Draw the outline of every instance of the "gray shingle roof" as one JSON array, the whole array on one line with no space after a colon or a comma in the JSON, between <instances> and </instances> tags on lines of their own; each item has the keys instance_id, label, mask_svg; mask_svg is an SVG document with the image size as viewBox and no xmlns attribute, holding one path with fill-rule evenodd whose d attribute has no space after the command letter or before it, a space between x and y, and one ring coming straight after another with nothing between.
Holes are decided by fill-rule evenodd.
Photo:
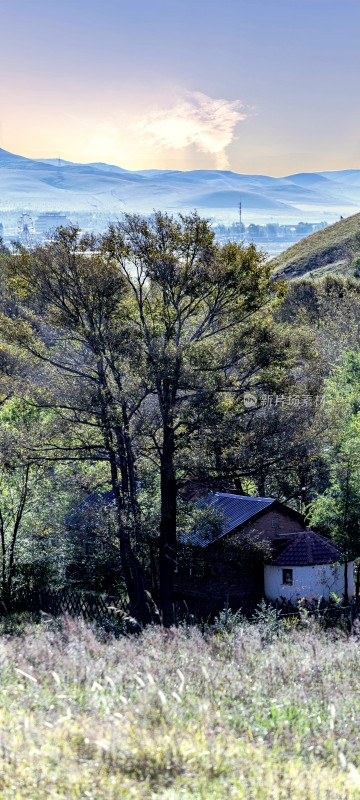
<instances>
[{"instance_id":1,"label":"gray shingle roof","mask_svg":"<svg viewBox=\"0 0 360 800\"><path fill-rule=\"evenodd\" d=\"M72 527L77 526L83 522L85 518L90 516L92 512L99 511L103 511L110 505L114 504L114 495L112 490L107 491L95 491L85 497L79 505L68 514L67 519L67 526Z\"/></svg>"},{"instance_id":2,"label":"gray shingle roof","mask_svg":"<svg viewBox=\"0 0 360 800\"><path fill-rule=\"evenodd\" d=\"M283 541L277 540L274 543L274 554L271 563L278 566L308 566L334 563L342 560L342 552L335 544L323 536L309 529L294 535L290 538L284 537Z\"/></svg>"},{"instance_id":3,"label":"gray shingle roof","mask_svg":"<svg viewBox=\"0 0 360 800\"><path fill-rule=\"evenodd\" d=\"M217 529L212 537L210 531L208 536L199 531L193 531L184 541L189 544L197 546L204 547L216 541L250 520L260 512L272 504L276 502L274 498L268 498L245 496L219 492L208 495L197 503L198 508L203 508L208 506L218 512L221 522L221 526L222 532L219 534Z\"/></svg>"}]
</instances>

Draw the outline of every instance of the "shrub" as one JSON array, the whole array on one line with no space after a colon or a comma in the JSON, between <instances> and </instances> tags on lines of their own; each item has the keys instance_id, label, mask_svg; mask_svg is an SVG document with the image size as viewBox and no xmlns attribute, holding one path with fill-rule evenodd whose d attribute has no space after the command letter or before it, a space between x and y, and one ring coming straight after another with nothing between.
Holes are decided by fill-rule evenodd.
<instances>
[{"instance_id":1,"label":"shrub","mask_svg":"<svg viewBox=\"0 0 360 800\"><path fill-rule=\"evenodd\" d=\"M360 256L358 256L354 258L352 262L353 273L354 277L359 278L360 278Z\"/></svg>"},{"instance_id":2,"label":"shrub","mask_svg":"<svg viewBox=\"0 0 360 800\"><path fill-rule=\"evenodd\" d=\"M241 624L244 624L245 619L242 613L241 608L234 613L229 607L225 607L214 620L213 630L216 632L224 632L228 633L232 631Z\"/></svg>"},{"instance_id":3,"label":"shrub","mask_svg":"<svg viewBox=\"0 0 360 800\"><path fill-rule=\"evenodd\" d=\"M268 642L272 642L275 637L279 636L279 635L283 629L282 621L278 616L275 608L263 599L259 605L255 608L253 619L259 628L262 640Z\"/></svg>"}]
</instances>

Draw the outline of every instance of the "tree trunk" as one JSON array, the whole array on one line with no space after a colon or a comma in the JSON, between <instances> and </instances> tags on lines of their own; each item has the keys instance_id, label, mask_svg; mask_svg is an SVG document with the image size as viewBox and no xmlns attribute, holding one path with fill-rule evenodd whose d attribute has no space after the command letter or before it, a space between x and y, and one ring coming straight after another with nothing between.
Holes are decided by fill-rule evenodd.
<instances>
[{"instance_id":1,"label":"tree trunk","mask_svg":"<svg viewBox=\"0 0 360 800\"><path fill-rule=\"evenodd\" d=\"M124 446L124 442L116 425L112 427L109 417L112 411L113 400L107 386L104 368L100 358L98 364L98 374L100 379L101 389L99 386L99 399L101 410L101 425L104 443L109 458L112 488L117 510L119 543L122 568L129 599L131 614L138 619L141 623L146 624L151 621L151 613L147 602L143 571L142 567L135 555L132 548L126 517L128 512L125 507L124 496L129 494L128 467L126 460L126 450ZM119 455L121 483L120 490L119 474L116 451L114 443L114 434L117 446L122 446Z\"/></svg>"},{"instance_id":2,"label":"tree trunk","mask_svg":"<svg viewBox=\"0 0 360 800\"><path fill-rule=\"evenodd\" d=\"M159 606L159 572L158 553L157 548L155 552L154 542L150 540L149 545L150 566L151 576L151 594L156 604Z\"/></svg>"},{"instance_id":3,"label":"tree trunk","mask_svg":"<svg viewBox=\"0 0 360 800\"><path fill-rule=\"evenodd\" d=\"M1 569L2 575L2 599L4 600L7 592L6 585L6 550L5 533L4 522L2 512L0 508L0 521L1 543L1 549L2 571Z\"/></svg>"},{"instance_id":4,"label":"tree trunk","mask_svg":"<svg viewBox=\"0 0 360 800\"><path fill-rule=\"evenodd\" d=\"M124 497L126 494L133 519L136 541L138 545L142 542L141 519L140 509L137 497L135 466L134 454L129 429L129 421L128 412L124 400L121 405L122 411L123 428L120 432L118 428L116 433L118 442L119 450L121 450L121 466L123 493Z\"/></svg>"},{"instance_id":5,"label":"tree trunk","mask_svg":"<svg viewBox=\"0 0 360 800\"><path fill-rule=\"evenodd\" d=\"M266 478L265 473L261 470L259 474L257 484L257 488L259 495L259 497L264 497L265 495L265 488Z\"/></svg>"},{"instance_id":6,"label":"tree trunk","mask_svg":"<svg viewBox=\"0 0 360 800\"><path fill-rule=\"evenodd\" d=\"M121 562L130 605L131 614L142 623L147 625L151 620L151 616L146 597L143 570L132 549L129 533L126 529L124 522L124 506L120 490L117 471L116 456L113 449L109 447L109 457L110 463L112 488L117 509L118 525L118 533L119 537Z\"/></svg>"},{"instance_id":7,"label":"tree trunk","mask_svg":"<svg viewBox=\"0 0 360 800\"><path fill-rule=\"evenodd\" d=\"M5 594L6 598L5 603L10 605L12 598L12 587L15 574L15 552L18 535L28 495L28 490L30 470L30 466L27 464L24 470L22 491L17 510L9 548L9 555Z\"/></svg>"},{"instance_id":8,"label":"tree trunk","mask_svg":"<svg viewBox=\"0 0 360 800\"><path fill-rule=\"evenodd\" d=\"M160 582L160 602L163 625L168 628L175 623L174 606L174 573L176 566L177 549L176 544L176 526L177 490L174 463L175 443L173 425L167 421L164 425L163 438L163 444L161 458L161 482L160 487L161 499L160 539L159 560Z\"/></svg>"},{"instance_id":9,"label":"tree trunk","mask_svg":"<svg viewBox=\"0 0 360 800\"><path fill-rule=\"evenodd\" d=\"M345 558L344 565L344 605L348 605L349 600L348 595L348 560L349 559Z\"/></svg>"}]
</instances>

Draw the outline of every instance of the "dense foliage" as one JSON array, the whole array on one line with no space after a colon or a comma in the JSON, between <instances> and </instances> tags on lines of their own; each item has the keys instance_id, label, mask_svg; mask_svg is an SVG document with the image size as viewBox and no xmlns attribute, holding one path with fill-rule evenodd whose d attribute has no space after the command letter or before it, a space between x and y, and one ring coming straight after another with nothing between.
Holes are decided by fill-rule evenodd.
<instances>
[{"instance_id":1,"label":"dense foliage","mask_svg":"<svg viewBox=\"0 0 360 800\"><path fill-rule=\"evenodd\" d=\"M277 497L303 512L310 504L314 522L339 539L348 552L360 554L358 523L360 512L359 466L358 382L360 287L358 279L328 276L317 281L305 278L292 283L288 290L253 245L216 244L210 225L196 214L175 218L156 212L150 219L128 214L102 236L81 235L75 227L59 229L48 243L29 250L19 246L1 251L0 380L0 520L3 600L7 603L19 586L73 585L96 590L123 590L127 595L132 613L145 623L152 619L148 588L159 605L165 625L173 622L173 579L179 555L179 535L197 522L194 498L215 488Z\"/></svg>"}]
</instances>

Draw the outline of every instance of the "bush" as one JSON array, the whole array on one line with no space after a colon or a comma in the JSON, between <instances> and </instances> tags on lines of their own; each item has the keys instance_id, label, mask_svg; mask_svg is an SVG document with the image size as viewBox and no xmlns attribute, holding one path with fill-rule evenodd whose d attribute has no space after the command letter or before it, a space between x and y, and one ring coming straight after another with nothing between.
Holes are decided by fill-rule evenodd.
<instances>
[{"instance_id":1,"label":"bush","mask_svg":"<svg viewBox=\"0 0 360 800\"><path fill-rule=\"evenodd\" d=\"M235 628L241 624L244 624L245 619L242 613L241 608L234 613L229 607L225 607L214 620L213 630L216 632L224 632L228 633L232 632Z\"/></svg>"},{"instance_id":2,"label":"bush","mask_svg":"<svg viewBox=\"0 0 360 800\"><path fill-rule=\"evenodd\" d=\"M281 619L279 619L275 608L263 599L260 604L259 603L254 612L253 621L256 623L260 630L262 640L266 642L272 642L283 630L283 625Z\"/></svg>"},{"instance_id":3,"label":"bush","mask_svg":"<svg viewBox=\"0 0 360 800\"><path fill-rule=\"evenodd\" d=\"M353 273L354 277L359 278L360 278L360 256L358 256L354 258L352 262L352 267L354 271Z\"/></svg>"}]
</instances>

